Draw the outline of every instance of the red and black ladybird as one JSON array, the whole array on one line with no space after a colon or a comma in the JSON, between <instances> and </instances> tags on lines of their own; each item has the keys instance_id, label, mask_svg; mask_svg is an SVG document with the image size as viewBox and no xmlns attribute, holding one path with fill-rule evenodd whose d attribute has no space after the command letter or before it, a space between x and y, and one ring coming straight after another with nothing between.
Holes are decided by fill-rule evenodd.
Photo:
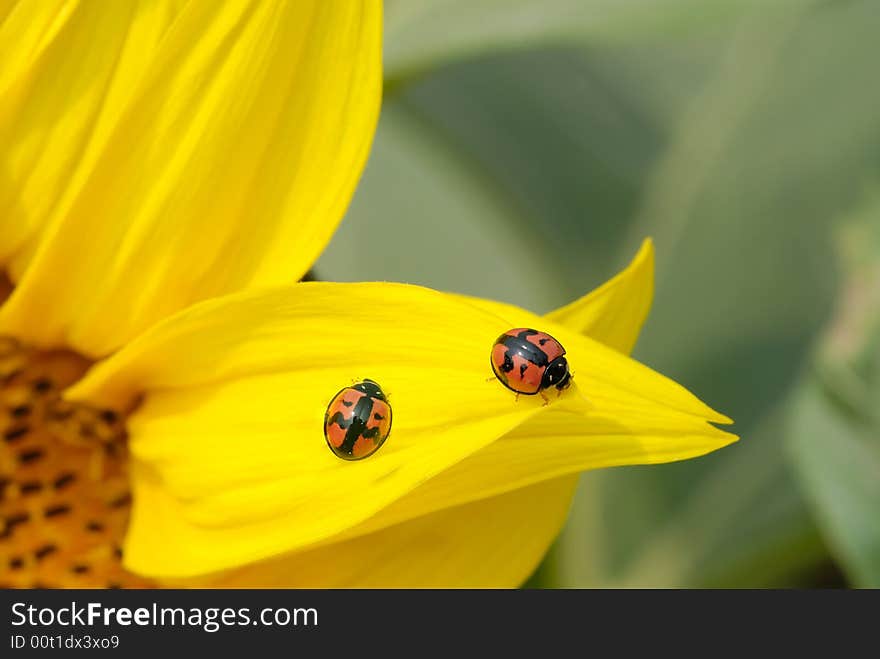
<instances>
[{"instance_id":1,"label":"red and black ladybird","mask_svg":"<svg viewBox=\"0 0 880 659\"><path fill-rule=\"evenodd\" d=\"M540 393L545 397L543 392L554 385L560 392L571 384L571 375L563 346L549 334L526 328L516 328L503 333L494 343L491 354L491 364L496 377L507 387L518 394L531 395Z\"/></svg>"},{"instance_id":2,"label":"red and black ladybird","mask_svg":"<svg viewBox=\"0 0 880 659\"><path fill-rule=\"evenodd\" d=\"M324 422L324 433L328 446L338 457L348 460L358 460L370 456L380 448L390 433L392 417L391 408L386 397L378 383L368 378L358 383L340 390L334 397L326 410Z\"/></svg>"}]
</instances>

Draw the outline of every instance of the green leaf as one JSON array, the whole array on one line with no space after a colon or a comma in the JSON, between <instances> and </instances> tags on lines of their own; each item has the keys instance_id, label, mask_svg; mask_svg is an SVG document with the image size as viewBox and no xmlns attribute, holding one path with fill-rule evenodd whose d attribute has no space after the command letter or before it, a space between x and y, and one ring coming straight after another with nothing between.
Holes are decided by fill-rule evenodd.
<instances>
[{"instance_id":1,"label":"green leaf","mask_svg":"<svg viewBox=\"0 0 880 659\"><path fill-rule=\"evenodd\" d=\"M782 407L819 331L831 313L836 259L829 238L834 221L856 203L878 162L880 94L870 80L874 33L880 20L876 4L852 3L829 6L779 25L745 26L734 36L717 74L687 108L663 158L657 164L632 232L653 234L657 237L659 280L654 310L636 354L679 380L736 419L742 442L704 459L665 467L635 468L586 476L595 482L591 499L602 506L594 532L564 553L605 556L592 573L616 583L682 585L769 585L815 566L822 560L822 547L810 522L810 513L786 467L780 443L786 433L765 430L766 418ZM766 471L765 464L777 464L776 471Z\"/></svg>"},{"instance_id":2,"label":"green leaf","mask_svg":"<svg viewBox=\"0 0 880 659\"><path fill-rule=\"evenodd\" d=\"M875 6L847 3L804 13L776 13L738 24L712 55L703 44L581 52L543 49L449 68L402 95L426 118L440 125L451 141L484 167L526 213L524 217L581 258L559 258L565 286L607 275L643 234L656 236L660 269L656 302L636 355L680 381L735 418L744 441L717 454L678 465L624 469L588 475L578 501L555 568L561 584L642 583L673 585L776 585L816 567L826 559L823 544L785 458L779 414L819 331L830 316L835 288L834 255L828 236L834 219L859 200L874 145L880 145L880 91L873 83L872 51L880 17ZM688 53L703 66L686 65Z\"/></svg>"},{"instance_id":3,"label":"green leaf","mask_svg":"<svg viewBox=\"0 0 880 659\"><path fill-rule=\"evenodd\" d=\"M447 66L406 87L386 107L373 156L349 217L317 271L322 278L392 278L499 298L543 312L602 282L627 260L644 234L656 236L659 268L655 306L635 355L698 393L707 402L735 418L742 441L715 454L681 464L619 469L587 474L570 525L536 584L545 585L781 586L813 584L813 573L829 561L827 549L784 450L786 403L832 310L837 287L836 257L829 239L836 219L860 199L868 171L880 164L880 88L876 84L876 35L880 25L880 5L868 2L819 2L812 10L788 11L804 3L760 3L769 9L678 39L593 40L588 48L544 44ZM422 29L444 32L441 19ZM387 50L393 53L396 32L389 31Z\"/></svg>"},{"instance_id":4,"label":"green leaf","mask_svg":"<svg viewBox=\"0 0 880 659\"><path fill-rule=\"evenodd\" d=\"M314 268L319 278L337 281L400 281L468 294L538 306L553 289L551 255L532 248L533 235L508 231L518 209L492 188L492 184L461 154L450 149L432 129L398 103L386 103L367 169L345 220Z\"/></svg>"},{"instance_id":5,"label":"green leaf","mask_svg":"<svg viewBox=\"0 0 880 659\"><path fill-rule=\"evenodd\" d=\"M711 456L677 465L622 469L588 475L573 512L591 519L563 538L560 552L577 560L555 560L561 584L638 583L639 578L668 585L770 584L817 566L825 557L821 540L783 457L780 424L768 421L784 401L832 308L834 255L826 238L835 209L848 206L857 195L866 143L879 144L877 126L863 105L880 111L880 96L870 84L870 19L850 6L812 16L778 14L773 21L743 22L708 55L704 44L605 51L545 50L493 58L446 69L401 95L424 117L433 122L526 212L518 215L543 231L548 249L564 245L558 265L561 287L585 289L610 274L643 235L656 235L660 268L654 308L636 355L681 382L736 419L743 442ZM832 43L845 27L851 37L846 49L834 50ZM822 96L842 76L846 82L837 98ZM808 159L791 161L791 152L810 154ZM828 70L813 67L820 56Z\"/></svg>"},{"instance_id":6,"label":"green leaf","mask_svg":"<svg viewBox=\"0 0 880 659\"><path fill-rule=\"evenodd\" d=\"M848 216L837 237L845 276L837 311L817 351L816 366L800 386L792 405L789 438L790 451L805 491L817 512L817 517L829 544L853 583L868 587L880 587L880 413L876 410L880 396L880 189L875 184L867 189L861 206Z\"/></svg>"},{"instance_id":7,"label":"green leaf","mask_svg":"<svg viewBox=\"0 0 880 659\"><path fill-rule=\"evenodd\" d=\"M684 38L695 32L722 26L765 4L759 0L716 0L708 4L703 0L671 0L664 2L645 0L461 0L395 0L386 3L386 37L385 58L386 78L392 88L402 80L450 62L494 52L563 43L572 44L623 42L654 40L671 41ZM784 0L775 4L794 4L800 0Z\"/></svg>"},{"instance_id":8,"label":"green leaf","mask_svg":"<svg viewBox=\"0 0 880 659\"><path fill-rule=\"evenodd\" d=\"M818 519L832 549L854 584L864 587L880 588L880 426L868 425L848 408L837 405L814 377L806 381L797 394L792 410L790 448L805 490L816 510Z\"/></svg>"},{"instance_id":9,"label":"green leaf","mask_svg":"<svg viewBox=\"0 0 880 659\"><path fill-rule=\"evenodd\" d=\"M824 561L825 550L821 537L811 521L778 438L784 431L785 414L779 407L749 432L748 441L739 443L733 451L711 460L704 458L697 461L706 472L669 511L663 492L670 487L659 472L639 467L584 474L573 515L553 555L555 570L552 583L588 587L778 587L797 583Z\"/></svg>"},{"instance_id":10,"label":"green leaf","mask_svg":"<svg viewBox=\"0 0 880 659\"><path fill-rule=\"evenodd\" d=\"M614 72L579 51L553 50L515 54L448 68L402 94L399 101L442 136L447 144L465 157L518 213L509 217L507 233L532 237L534 257L550 256L549 267L558 289L536 311L545 311L571 300L598 284L633 255L619 253L619 243L627 225L621 219L632 215L638 203L638 190L661 146L661 129L639 101L622 94L612 85Z\"/></svg>"}]
</instances>

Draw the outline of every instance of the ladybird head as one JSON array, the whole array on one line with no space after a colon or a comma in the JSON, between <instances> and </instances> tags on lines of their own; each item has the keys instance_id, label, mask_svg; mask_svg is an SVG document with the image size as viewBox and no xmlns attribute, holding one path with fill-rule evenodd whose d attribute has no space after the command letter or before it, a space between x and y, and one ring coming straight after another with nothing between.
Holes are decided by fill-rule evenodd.
<instances>
[{"instance_id":1,"label":"ladybird head","mask_svg":"<svg viewBox=\"0 0 880 659\"><path fill-rule=\"evenodd\" d=\"M365 394L371 397L382 401L386 401L386 397L379 384L371 379L364 379L364 380L352 386L352 388Z\"/></svg>"},{"instance_id":2,"label":"ladybird head","mask_svg":"<svg viewBox=\"0 0 880 659\"><path fill-rule=\"evenodd\" d=\"M562 355L549 364L544 372L541 384L541 389L545 389L554 386L560 391L571 385L571 375L567 360Z\"/></svg>"}]
</instances>

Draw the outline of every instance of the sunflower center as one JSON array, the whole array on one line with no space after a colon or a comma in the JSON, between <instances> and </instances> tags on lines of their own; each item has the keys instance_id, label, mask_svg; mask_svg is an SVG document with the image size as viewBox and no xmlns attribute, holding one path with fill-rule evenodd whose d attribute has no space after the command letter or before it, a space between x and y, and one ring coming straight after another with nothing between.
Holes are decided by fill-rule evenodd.
<instances>
[{"instance_id":1,"label":"sunflower center","mask_svg":"<svg viewBox=\"0 0 880 659\"><path fill-rule=\"evenodd\" d=\"M122 542L131 509L127 441L124 418L112 410L102 410L62 400L61 391L81 377L91 363L76 354L61 351L45 352L32 350L11 339L0 337L0 587L143 587L151 584L122 568Z\"/></svg>"}]
</instances>

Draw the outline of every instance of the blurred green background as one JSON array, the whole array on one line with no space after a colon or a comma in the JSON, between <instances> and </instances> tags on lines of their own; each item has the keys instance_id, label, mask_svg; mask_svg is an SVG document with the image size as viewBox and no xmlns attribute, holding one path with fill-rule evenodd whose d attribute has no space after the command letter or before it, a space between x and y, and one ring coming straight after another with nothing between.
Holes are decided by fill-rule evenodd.
<instances>
[{"instance_id":1,"label":"blurred green background","mask_svg":"<svg viewBox=\"0 0 880 659\"><path fill-rule=\"evenodd\" d=\"M653 310L635 352L636 358L672 377L733 418L742 441L711 455L683 463L585 473L566 529L528 585L538 587L631 586L703 587L880 586L880 52L880 3L872 0L391 0L386 3L386 96L372 156L347 219L315 268L318 278L335 280L398 280L504 300L542 313L585 293L624 267L646 235L656 239L657 287Z\"/></svg>"}]
</instances>

